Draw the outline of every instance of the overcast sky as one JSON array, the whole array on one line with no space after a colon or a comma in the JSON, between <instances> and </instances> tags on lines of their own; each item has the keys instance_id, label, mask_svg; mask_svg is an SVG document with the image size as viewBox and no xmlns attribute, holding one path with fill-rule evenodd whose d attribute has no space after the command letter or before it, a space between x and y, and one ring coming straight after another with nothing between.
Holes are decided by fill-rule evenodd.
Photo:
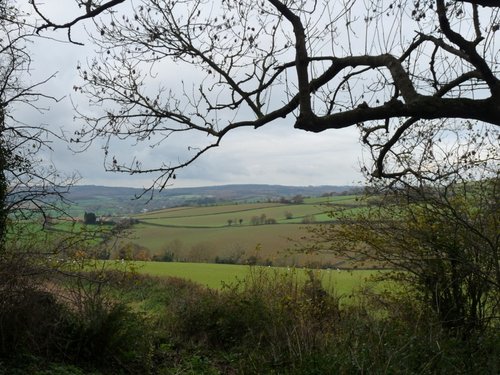
<instances>
[{"instance_id":1,"label":"overcast sky","mask_svg":"<svg viewBox=\"0 0 500 375\"><path fill-rule=\"evenodd\" d=\"M309 133L293 128L293 118L291 117L258 130L244 129L235 131L227 135L219 148L210 151L190 166L178 173L174 187L256 183L263 184L306 185L349 185L362 183L360 168L362 155L358 132L355 128L328 131L318 134ZM32 123L44 123L53 130L71 133L81 125L74 119L73 104L87 100L72 90L73 85L81 83L76 68L78 62L84 62L93 57L93 47L88 41L84 47L47 39L35 41L30 47L33 60L31 80L36 80L57 72L56 76L43 89L57 97L64 97L59 103L50 103L50 110L43 115L26 109L21 110L17 115ZM52 142L53 153L45 155L63 172L70 173L77 171L81 177L80 184L92 184L116 186L148 187L152 182L153 176L143 175L131 176L127 174L104 172L102 142L98 141L86 152L75 154L62 142ZM152 149L127 143L118 145L125 154L138 157L144 160L167 160L172 156L166 144ZM81 28L73 31L74 39L85 38ZM65 15L60 4L67 2L58 2L58 13ZM170 68L168 72L174 76L185 72L177 72ZM64 34L50 34L64 40Z\"/></svg>"}]
</instances>

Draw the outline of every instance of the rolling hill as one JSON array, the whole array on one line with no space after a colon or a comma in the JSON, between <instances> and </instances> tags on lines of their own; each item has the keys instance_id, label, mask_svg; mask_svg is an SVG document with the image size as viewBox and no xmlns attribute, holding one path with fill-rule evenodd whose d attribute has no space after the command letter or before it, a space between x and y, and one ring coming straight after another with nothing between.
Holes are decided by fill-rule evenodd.
<instances>
[{"instance_id":1,"label":"rolling hill","mask_svg":"<svg viewBox=\"0 0 500 375\"><path fill-rule=\"evenodd\" d=\"M232 185L180 188L169 188L162 191L148 192L144 194L144 190L139 188L98 186L92 185L74 185L65 196L70 203L69 212L72 216L79 217L86 211L94 212L98 215L104 215L115 216L181 206L198 206L219 204L223 202L248 203L273 201L282 198L288 198L299 195L306 197L316 197L324 195L331 195L352 194L360 191L362 187L346 186L292 186L247 184L249 185Z\"/></svg>"}]
</instances>

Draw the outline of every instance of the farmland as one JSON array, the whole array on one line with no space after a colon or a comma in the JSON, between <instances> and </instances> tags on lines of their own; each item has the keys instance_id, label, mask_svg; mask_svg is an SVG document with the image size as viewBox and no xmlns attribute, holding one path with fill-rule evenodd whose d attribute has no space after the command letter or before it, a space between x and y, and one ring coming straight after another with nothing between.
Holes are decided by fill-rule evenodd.
<instances>
[{"instance_id":1,"label":"farmland","mask_svg":"<svg viewBox=\"0 0 500 375\"><path fill-rule=\"evenodd\" d=\"M300 282L304 282L307 278L307 271L303 269L293 268L262 267L256 266L256 267L241 265L214 264L192 263L164 262L135 262L134 267L138 273L161 277L178 277L186 279L211 288L219 289L225 285L234 284L249 278L259 276L262 272L275 274L293 278ZM325 289L333 292L339 295L346 295L367 284L369 278L378 271L361 270L351 271L344 270L326 269L314 271L316 277L321 280Z\"/></svg>"},{"instance_id":2,"label":"farmland","mask_svg":"<svg viewBox=\"0 0 500 375\"><path fill-rule=\"evenodd\" d=\"M129 215L147 210L152 211L167 208L222 204L229 202L240 203L251 203L275 200L280 197L291 197L295 195L310 196L314 197L332 193L338 194L347 192L360 193L360 188L349 186L308 186L304 187L273 185L230 185L188 188L169 188L159 192L155 192L153 199L150 194L145 193L143 189L122 187L88 186L73 186L68 193L66 198L71 203L66 209L71 216L81 217L85 211L91 211L99 215L118 216Z\"/></svg>"},{"instance_id":3,"label":"farmland","mask_svg":"<svg viewBox=\"0 0 500 375\"><path fill-rule=\"evenodd\" d=\"M356 196L339 196L337 197L309 198L300 204L292 204L271 202L265 203L230 204L196 207L184 207L161 210L135 215L138 223L133 225L124 242L139 246L151 256L162 256L168 253L173 260L195 262L209 262L252 263L283 266L300 266L323 263L334 267L339 261L329 254L304 254L295 249L302 247L301 238L307 234L307 225L331 222L330 212L341 209L354 212L361 209L363 204Z\"/></svg>"},{"instance_id":4,"label":"farmland","mask_svg":"<svg viewBox=\"0 0 500 375\"><path fill-rule=\"evenodd\" d=\"M101 222L115 223L112 225L84 225L81 217L76 216L74 220L58 219L19 222L17 226L22 228L25 235L18 237L14 229L10 239L23 238L37 244L60 241L64 238L74 237L85 238L92 244L107 243L111 259L155 260L185 262L219 263L268 265L285 267L342 268L350 266L331 254L304 253L303 249L308 244L304 240L310 226L332 222L331 213L341 210L348 214L363 210L366 203L357 195L345 195L343 196L313 197L301 199L299 203L271 201L251 203L231 202L200 206L185 206L151 211L126 217L98 217ZM120 232L119 227L126 230Z\"/></svg>"}]
</instances>

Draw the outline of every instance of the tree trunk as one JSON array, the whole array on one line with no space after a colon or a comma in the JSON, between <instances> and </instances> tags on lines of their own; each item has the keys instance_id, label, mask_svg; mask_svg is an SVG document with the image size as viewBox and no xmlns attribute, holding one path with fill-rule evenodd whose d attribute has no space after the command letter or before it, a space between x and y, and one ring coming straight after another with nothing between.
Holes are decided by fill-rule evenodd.
<instances>
[{"instance_id":1,"label":"tree trunk","mask_svg":"<svg viewBox=\"0 0 500 375\"><path fill-rule=\"evenodd\" d=\"M2 252L4 244L6 232L7 214L7 202L6 202L8 190L8 186L6 172L8 164L8 151L5 145L5 141L2 136L3 136L5 128L5 119L4 112L2 106L0 106L0 252Z\"/></svg>"}]
</instances>

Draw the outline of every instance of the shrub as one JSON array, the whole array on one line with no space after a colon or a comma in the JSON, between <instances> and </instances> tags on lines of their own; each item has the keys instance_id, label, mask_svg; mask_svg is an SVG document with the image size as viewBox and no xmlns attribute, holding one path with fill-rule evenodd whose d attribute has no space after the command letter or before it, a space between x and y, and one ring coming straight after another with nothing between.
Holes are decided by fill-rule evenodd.
<instances>
[{"instance_id":1,"label":"shrub","mask_svg":"<svg viewBox=\"0 0 500 375\"><path fill-rule=\"evenodd\" d=\"M85 212L84 215L84 224L89 225L95 225L96 223L97 217L96 219L96 214L92 212Z\"/></svg>"},{"instance_id":2,"label":"shrub","mask_svg":"<svg viewBox=\"0 0 500 375\"><path fill-rule=\"evenodd\" d=\"M100 304L95 306L90 306L82 313L73 315L68 329L67 342L72 344L66 348L66 355L78 362L90 363L100 368L122 369L129 373L143 373L148 371L151 364L150 359L152 346L151 335L142 317L122 304L116 304L108 306Z\"/></svg>"},{"instance_id":3,"label":"shrub","mask_svg":"<svg viewBox=\"0 0 500 375\"><path fill-rule=\"evenodd\" d=\"M250 362L264 360L268 363L295 362L298 354L312 352L324 339L325 326L334 325L339 316L338 301L321 288L321 284L311 272L309 282L302 284L298 282L295 274L284 275L258 268L252 270L251 276L243 282L226 287L221 291L197 291L172 304L168 307L171 318L170 329L175 333L175 341L180 344L223 350L241 350L249 353Z\"/></svg>"},{"instance_id":4,"label":"shrub","mask_svg":"<svg viewBox=\"0 0 500 375\"><path fill-rule=\"evenodd\" d=\"M199 242L195 244L191 247L187 256L187 261L194 262L211 262L214 258L214 254L216 251L215 246L211 242L203 241L204 242Z\"/></svg>"},{"instance_id":5,"label":"shrub","mask_svg":"<svg viewBox=\"0 0 500 375\"><path fill-rule=\"evenodd\" d=\"M122 243L118 249L115 256L112 258L117 259L132 260L143 261L147 261L151 260L150 250L148 248L133 242Z\"/></svg>"},{"instance_id":6,"label":"shrub","mask_svg":"<svg viewBox=\"0 0 500 375\"><path fill-rule=\"evenodd\" d=\"M302 222L304 224L312 224L316 222L316 219L314 215L307 215L303 217Z\"/></svg>"},{"instance_id":7,"label":"shrub","mask_svg":"<svg viewBox=\"0 0 500 375\"><path fill-rule=\"evenodd\" d=\"M175 260L175 256L173 252L167 251L163 252L165 253L159 255L155 255L152 257L152 261L165 262L172 262Z\"/></svg>"},{"instance_id":8,"label":"shrub","mask_svg":"<svg viewBox=\"0 0 500 375\"><path fill-rule=\"evenodd\" d=\"M489 327L499 317L500 295L497 290L500 283L499 263L500 245L498 238L500 180L498 176L478 181L451 180L444 183L433 183L390 190L378 206L367 207L355 214L340 211L335 213L336 223L310 228L315 251L327 251L358 264L365 262L399 271L385 275L412 290L412 297L418 299L437 314L442 325L448 332L466 339Z\"/></svg>"},{"instance_id":9,"label":"shrub","mask_svg":"<svg viewBox=\"0 0 500 375\"><path fill-rule=\"evenodd\" d=\"M178 373L196 373L195 367L203 373L287 374L366 373L393 373L398 374L427 373L494 374L499 369L500 336L493 330L485 332L466 344L446 333L441 326L435 312L408 295L391 293L376 294L366 292L340 307L338 298L324 290L315 272L310 271L306 283L298 282L297 271L291 269L285 274L266 268L252 267L248 277L219 291L196 288L184 288L166 305L164 333L168 331L169 359L175 349L177 365L164 363L165 367L173 366Z\"/></svg>"},{"instance_id":10,"label":"shrub","mask_svg":"<svg viewBox=\"0 0 500 375\"><path fill-rule=\"evenodd\" d=\"M0 357L7 358L25 353L31 353L35 355L45 355L54 351L60 338L62 324L67 316L67 311L50 293L30 288L21 288L8 293L4 290L0 297Z\"/></svg>"},{"instance_id":11,"label":"shrub","mask_svg":"<svg viewBox=\"0 0 500 375\"><path fill-rule=\"evenodd\" d=\"M63 277L53 269L46 269L40 258L37 264L18 255L9 260L4 257L0 262L0 373L37 373L46 369L46 373L58 373L50 367L50 363L59 361L83 366L91 369L96 366L104 369L106 373L124 372L133 373L144 373L148 371L152 337L147 326L141 316L122 305L111 301L105 294L105 286L113 279L118 280L118 272L112 273L108 279L106 273L77 271L73 262L61 269L67 276ZM64 373L66 366L61 366L57 371ZM7 370L1 369L4 361ZM89 268L89 262L83 263Z\"/></svg>"}]
</instances>

